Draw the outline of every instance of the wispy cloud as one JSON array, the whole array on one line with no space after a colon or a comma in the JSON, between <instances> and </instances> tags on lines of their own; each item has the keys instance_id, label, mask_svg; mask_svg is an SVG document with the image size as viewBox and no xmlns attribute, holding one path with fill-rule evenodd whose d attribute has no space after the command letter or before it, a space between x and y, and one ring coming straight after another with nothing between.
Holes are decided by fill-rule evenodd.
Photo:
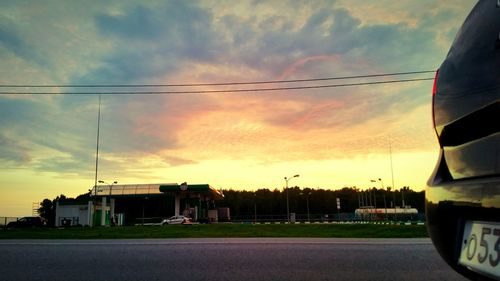
<instances>
[{"instance_id":1,"label":"wispy cloud","mask_svg":"<svg viewBox=\"0 0 500 281\"><path fill-rule=\"evenodd\" d=\"M431 69L437 68L463 18L472 4L467 1L382 1L370 2L354 0L322 1L157 1L139 2L107 1L63 2L54 0L42 3L13 1L0 3L0 83L7 84L165 84L301 79ZM387 153L389 139L395 152L412 154L429 151L435 146L430 115L430 82L322 89L302 91L181 95L107 95L102 97L100 137L100 171L105 175L139 181L164 176L166 171L184 171L186 175L210 175L210 162L230 163L233 172L250 163L258 163L270 169L288 162L299 163L358 159ZM98 99L96 95L68 96L0 96L0 166L25 168L36 173L50 173L90 179L95 168L96 133ZM189 89L225 89L229 87L203 86ZM60 87L57 92L81 90ZM345 83L353 80L339 80L322 83ZM188 89L168 87L164 90ZM227 179L238 178L228 174Z\"/></svg>"}]
</instances>

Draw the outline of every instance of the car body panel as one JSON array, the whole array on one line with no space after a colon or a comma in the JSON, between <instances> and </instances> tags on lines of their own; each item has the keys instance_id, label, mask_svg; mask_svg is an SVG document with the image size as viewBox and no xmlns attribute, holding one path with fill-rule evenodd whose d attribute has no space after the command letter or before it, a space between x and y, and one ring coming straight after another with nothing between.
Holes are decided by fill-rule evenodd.
<instances>
[{"instance_id":1,"label":"car body panel","mask_svg":"<svg viewBox=\"0 0 500 281\"><path fill-rule=\"evenodd\" d=\"M444 150L444 156L453 179L458 179L496 174L500 174L500 153L499 149L500 133L500 77L499 73L500 65L500 9L495 1L489 0L479 2L467 18L459 32L446 58L439 69L439 75L436 82L436 92L433 103L434 122L441 146ZM476 167L474 171L467 170L463 167ZM490 151L488 155L477 151ZM481 122L481 120L490 120L490 122Z\"/></svg>"},{"instance_id":2,"label":"car body panel","mask_svg":"<svg viewBox=\"0 0 500 281\"><path fill-rule=\"evenodd\" d=\"M500 96L500 78L498 74L498 67L500 63L500 55L499 32L498 27L500 23L499 9L493 0L484 0L478 2L467 18L457 35L447 56L439 69L438 87L439 93L434 100L435 112L435 123L439 134L443 126L471 113L477 109L497 101Z\"/></svg>"},{"instance_id":3,"label":"car body panel","mask_svg":"<svg viewBox=\"0 0 500 281\"><path fill-rule=\"evenodd\" d=\"M426 214L428 231L438 251L450 266L467 277L474 279L481 278L490 278L458 263L463 243L464 226L471 221L500 222L500 8L494 0L481 0L475 6L459 31L446 58L440 67L435 83L435 91L433 99L433 113L434 123L440 146L440 153L437 165L427 184L426 193Z\"/></svg>"}]
</instances>

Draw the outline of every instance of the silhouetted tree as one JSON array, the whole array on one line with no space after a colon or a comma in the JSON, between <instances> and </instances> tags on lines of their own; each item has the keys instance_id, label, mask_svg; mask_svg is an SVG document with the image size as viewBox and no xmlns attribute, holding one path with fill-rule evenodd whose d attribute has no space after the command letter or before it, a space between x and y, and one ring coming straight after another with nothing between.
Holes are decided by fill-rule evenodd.
<instances>
[{"instance_id":1,"label":"silhouetted tree","mask_svg":"<svg viewBox=\"0 0 500 281\"><path fill-rule=\"evenodd\" d=\"M47 223L47 226L51 226L51 227L55 226L55 220L56 202L62 200L68 200L68 199L65 195L61 194L54 199L52 200L46 198L40 203L40 207L38 209L39 216L45 219Z\"/></svg>"},{"instance_id":2,"label":"silhouetted tree","mask_svg":"<svg viewBox=\"0 0 500 281\"><path fill-rule=\"evenodd\" d=\"M54 226L55 220L55 208L53 202L49 199L44 199L40 204L40 206L38 210L39 215L46 220L48 226Z\"/></svg>"}]
</instances>

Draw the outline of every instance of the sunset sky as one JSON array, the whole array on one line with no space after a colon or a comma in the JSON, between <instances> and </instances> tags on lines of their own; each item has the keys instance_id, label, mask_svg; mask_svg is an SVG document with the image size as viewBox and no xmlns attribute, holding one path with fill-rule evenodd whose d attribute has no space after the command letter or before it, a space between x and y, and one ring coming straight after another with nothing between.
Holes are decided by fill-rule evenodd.
<instances>
[{"instance_id":1,"label":"sunset sky","mask_svg":"<svg viewBox=\"0 0 500 281\"><path fill-rule=\"evenodd\" d=\"M438 69L458 29L475 2L470 0L342 1L89 1L16 1L0 2L0 85L102 85L219 83L306 79L377 74ZM108 182L131 183L207 183L218 189L284 188L284 176L301 175L289 182L293 186L333 189L349 186L365 189L374 186L369 179L382 178L385 186L392 186L390 149L391 147L395 187L409 186L415 190L423 190L437 160L438 147L431 120L431 81L317 89L222 93L155 95L102 95L98 179ZM32 203L61 194L76 196L86 192L94 185L97 123L98 95L60 95L65 92L154 91L199 91L307 86L434 77L433 73L417 75L280 84L146 88L22 88L1 87L0 92L50 92L50 95L22 95L0 94L0 216L30 215Z\"/></svg>"}]
</instances>

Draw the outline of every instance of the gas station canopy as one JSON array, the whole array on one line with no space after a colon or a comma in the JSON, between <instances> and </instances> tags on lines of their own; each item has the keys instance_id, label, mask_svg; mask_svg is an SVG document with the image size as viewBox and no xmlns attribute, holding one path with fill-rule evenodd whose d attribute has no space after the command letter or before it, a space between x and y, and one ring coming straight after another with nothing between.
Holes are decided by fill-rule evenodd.
<instances>
[{"instance_id":1,"label":"gas station canopy","mask_svg":"<svg viewBox=\"0 0 500 281\"><path fill-rule=\"evenodd\" d=\"M215 200L223 199L223 194L219 191L207 184L190 184L184 183L180 184L174 183L167 183L165 184L131 184L117 185L113 184L109 185L99 185L93 188L91 196L100 197L114 197L131 196L135 197L148 196L160 196L166 193L181 194L202 194L207 195Z\"/></svg>"}]
</instances>

